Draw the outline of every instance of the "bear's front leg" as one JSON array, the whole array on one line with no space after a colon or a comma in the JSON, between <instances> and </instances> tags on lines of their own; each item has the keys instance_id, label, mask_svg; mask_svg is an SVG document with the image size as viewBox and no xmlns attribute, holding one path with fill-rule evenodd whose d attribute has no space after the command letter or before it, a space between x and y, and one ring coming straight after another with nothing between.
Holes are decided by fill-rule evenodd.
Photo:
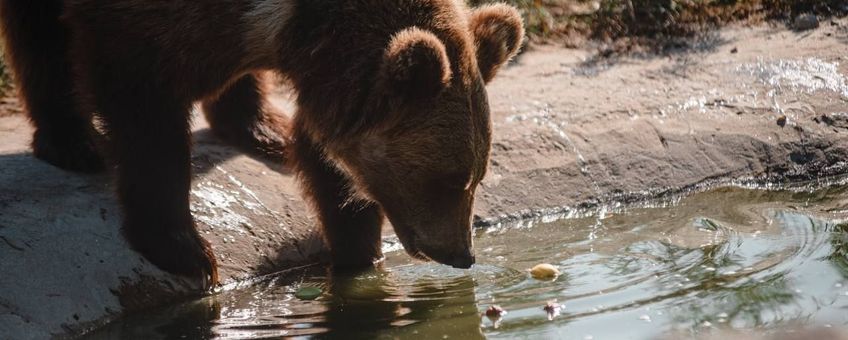
<instances>
[{"instance_id":1,"label":"bear's front leg","mask_svg":"<svg viewBox=\"0 0 848 340\"><path fill-rule=\"evenodd\" d=\"M326 161L322 151L303 135L296 135L292 160L302 182L305 195L317 211L325 241L330 250L333 268L337 272L355 271L372 267L375 263L381 261L383 257L381 249L381 228L383 221L383 211L374 203L351 198L348 180Z\"/></svg>"},{"instance_id":2,"label":"bear's front leg","mask_svg":"<svg viewBox=\"0 0 848 340\"><path fill-rule=\"evenodd\" d=\"M197 279L207 288L217 283L216 261L209 245L197 232L189 209L190 171L190 146L189 105L172 101L163 96L148 96L140 93L134 100L120 100L121 96L98 97L99 107L114 146L114 159L117 164L117 177L118 194L124 210L124 233L131 246L156 266L168 272Z\"/></svg>"},{"instance_id":3,"label":"bear's front leg","mask_svg":"<svg viewBox=\"0 0 848 340\"><path fill-rule=\"evenodd\" d=\"M203 101L203 110L206 118L214 134L228 143L248 152L273 159L282 159L287 143L288 120L279 113L275 109L266 99L266 90L261 78L250 73L238 80L216 98Z\"/></svg>"}]
</instances>

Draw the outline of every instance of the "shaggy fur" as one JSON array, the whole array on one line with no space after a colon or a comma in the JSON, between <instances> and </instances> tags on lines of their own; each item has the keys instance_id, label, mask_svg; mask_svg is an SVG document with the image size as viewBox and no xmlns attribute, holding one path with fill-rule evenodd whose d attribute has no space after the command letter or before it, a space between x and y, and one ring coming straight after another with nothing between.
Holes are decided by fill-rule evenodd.
<instances>
[{"instance_id":1,"label":"shaggy fur","mask_svg":"<svg viewBox=\"0 0 848 340\"><path fill-rule=\"evenodd\" d=\"M33 146L36 156L67 170L95 171L103 166L93 141L89 112L96 112L110 143L110 161L115 162L126 237L133 247L163 270L216 282L215 259L208 244L197 234L189 211L190 161L189 108L200 100L214 132L234 144L272 156L280 156L285 145L293 143L288 156L317 212L337 269L360 268L380 259L380 228L385 215L392 222L408 253L466 269L472 264L470 220L474 191L485 173L491 140L491 127L484 84L517 51L524 33L516 10L500 5L471 10L458 0L41 0L0 2L3 31L10 60L35 130ZM258 73L267 69L286 76L296 91L298 108L291 124L282 120L263 99L265 91Z\"/></svg>"}]
</instances>

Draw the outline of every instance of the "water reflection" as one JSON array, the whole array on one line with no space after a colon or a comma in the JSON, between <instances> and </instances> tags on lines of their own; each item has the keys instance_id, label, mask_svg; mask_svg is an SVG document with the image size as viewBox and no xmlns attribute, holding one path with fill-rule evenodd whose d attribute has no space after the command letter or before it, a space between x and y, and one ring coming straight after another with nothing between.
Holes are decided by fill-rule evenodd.
<instances>
[{"instance_id":1,"label":"water reflection","mask_svg":"<svg viewBox=\"0 0 848 340\"><path fill-rule=\"evenodd\" d=\"M475 296L475 280L463 271L430 266L412 266L406 265L387 270L377 269L356 275L330 275L318 270L306 271L301 278L276 278L246 290L227 292L198 301L184 304L148 315L138 315L124 322L115 323L88 335L86 339L233 339L296 338L300 337L358 339L391 338L410 336L428 338L459 337L463 339L483 339ZM302 301L294 298L293 293L300 285L319 286L325 293L316 301Z\"/></svg>"},{"instance_id":2,"label":"water reflection","mask_svg":"<svg viewBox=\"0 0 848 340\"><path fill-rule=\"evenodd\" d=\"M377 338L392 338L412 335L426 339L442 338L446 336L467 339L483 338L475 295L475 283L471 276L466 274L445 277L438 266L428 270L421 267L407 266L395 268L391 271L377 271L352 277L335 277L331 282L332 301L326 314L326 322L333 327L320 337L349 339L354 338L372 339Z\"/></svg>"},{"instance_id":3,"label":"water reflection","mask_svg":"<svg viewBox=\"0 0 848 340\"><path fill-rule=\"evenodd\" d=\"M844 186L813 192L719 189L682 199L674 205L612 211L602 218L592 217L514 227L506 226L475 233L478 265L468 271L411 261L401 252L389 254L385 268L351 276L332 276L320 268L272 278L248 288L229 291L208 298L120 321L89 335L90 339L169 339L173 338L216 339L298 337L359 339L388 338L555 338L559 339L616 338L653 339L671 334L690 338L734 329L759 333L810 326L848 326L848 223L835 223L848 219L848 192ZM539 263L554 263L563 274L553 281L536 281L525 270ZM319 286L325 293L315 301L300 301L292 295L301 286ZM495 303L508 311L497 328L480 314ZM564 306L560 315L549 320L543 306L553 299ZM588 231L597 231L590 240Z\"/></svg>"},{"instance_id":4,"label":"water reflection","mask_svg":"<svg viewBox=\"0 0 848 340\"><path fill-rule=\"evenodd\" d=\"M833 225L833 231L831 235L831 246L834 250L827 257L842 274L844 277L848 277L848 223L841 223Z\"/></svg>"}]
</instances>

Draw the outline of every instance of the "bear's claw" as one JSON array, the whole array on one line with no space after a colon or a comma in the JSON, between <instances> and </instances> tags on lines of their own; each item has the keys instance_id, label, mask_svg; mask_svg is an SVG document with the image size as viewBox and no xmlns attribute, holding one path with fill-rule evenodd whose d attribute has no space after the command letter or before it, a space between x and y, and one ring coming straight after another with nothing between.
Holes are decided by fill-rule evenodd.
<instances>
[{"instance_id":1,"label":"bear's claw","mask_svg":"<svg viewBox=\"0 0 848 340\"><path fill-rule=\"evenodd\" d=\"M131 241L133 247L149 261L163 271L196 280L201 284L203 290L208 290L218 284L217 262L208 242L199 236L194 229L190 229L172 233L156 238L150 238L153 244L139 244L141 240Z\"/></svg>"}]
</instances>

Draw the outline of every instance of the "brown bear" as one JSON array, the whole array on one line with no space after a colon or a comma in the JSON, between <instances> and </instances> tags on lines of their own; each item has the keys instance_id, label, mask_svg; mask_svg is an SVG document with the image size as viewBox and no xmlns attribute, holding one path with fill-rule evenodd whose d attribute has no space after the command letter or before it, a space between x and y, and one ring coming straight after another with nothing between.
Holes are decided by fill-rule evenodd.
<instances>
[{"instance_id":1,"label":"brown bear","mask_svg":"<svg viewBox=\"0 0 848 340\"><path fill-rule=\"evenodd\" d=\"M316 209L336 269L356 269L381 260L380 231L385 214L410 255L466 269L472 265L471 215L474 192L486 172L492 137L485 85L522 44L522 21L515 8L497 4L470 10L461 0L11 0L0 2L6 52L35 131L32 145L35 156L64 169L89 172L105 168L99 149L104 149L115 166L119 198L123 206L124 232L130 245L162 270L216 283L216 262L208 243L197 234L189 209L190 167L190 113L193 103L200 100L213 132L234 144L273 156L286 155L303 184L305 194ZM259 71L275 71L287 78L296 92L297 111L289 123L265 104L264 88L256 75ZM93 117L97 117L107 147L98 149Z\"/></svg>"}]
</instances>

